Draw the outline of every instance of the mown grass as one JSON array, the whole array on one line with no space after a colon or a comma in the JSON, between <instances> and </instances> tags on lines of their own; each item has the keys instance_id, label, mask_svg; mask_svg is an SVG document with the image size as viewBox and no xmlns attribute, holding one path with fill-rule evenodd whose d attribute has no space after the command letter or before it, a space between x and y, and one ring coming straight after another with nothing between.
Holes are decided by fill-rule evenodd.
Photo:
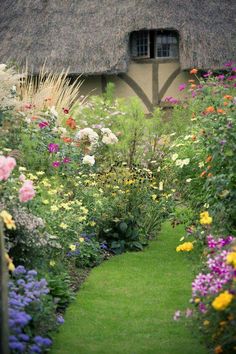
<instances>
[{"instance_id":1,"label":"mown grass","mask_svg":"<svg viewBox=\"0 0 236 354\"><path fill-rule=\"evenodd\" d=\"M176 253L175 248L183 234L183 228L179 226L173 230L169 223L165 223L157 241L153 241L149 247L143 252L137 253L127 253L123 255L114 257L93 270L79 292L76 301L71 305L66 313L65 322L60 331L55 337L55 343L52 349L52 354L116 354L120 353L127 354L206 354L205 349L201 346L197 337L181 322L174 322L172 318L176 309L185 309L188 305L188 300L191 294L192 264L184 254Z\"/></svg>"}]
</instances>

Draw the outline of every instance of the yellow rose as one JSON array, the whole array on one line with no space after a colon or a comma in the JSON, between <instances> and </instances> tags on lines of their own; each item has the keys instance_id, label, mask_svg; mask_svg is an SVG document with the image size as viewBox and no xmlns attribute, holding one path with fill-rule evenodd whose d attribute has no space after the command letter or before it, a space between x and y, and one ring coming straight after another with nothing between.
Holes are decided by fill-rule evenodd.
<instances>
[{"instance_id":1,"label":"yellow rose","mask_svg":"<svg viewBox=\"0 0 236 354\"><path fill-rule=\"evenodd\" d=\"M221 311L226 309L233 299L233 295L227 291L225 291L222 293L213 300L212 305L213 308L218 311Z\"/></svg>"}]
</instances>

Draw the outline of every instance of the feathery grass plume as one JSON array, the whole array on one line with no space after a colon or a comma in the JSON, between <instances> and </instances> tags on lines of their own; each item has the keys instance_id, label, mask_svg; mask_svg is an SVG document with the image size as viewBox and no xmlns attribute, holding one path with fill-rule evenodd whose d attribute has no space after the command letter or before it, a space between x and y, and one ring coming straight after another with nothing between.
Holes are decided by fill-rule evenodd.
<instances>
[{"instance_id":1,"label":"feathery grass plume","mask_svg":"<svg viewBox=\"0 0 236 354\"><path fill-rule=\"evenodd\" d=\"M72 84L68 75L69 69L63 70L59 73L48 71L47 72L45 64L40 68L39 74L37 75L30 73L27 64L24 71L26 79L22 83L20 91L21 101L25 103L31 104L33 109L37 112L41 111L43 109L55 107L57 112L62 112L62 109L71 107L75 102L80 100L79 94L79 90L83 82L81 81L79 76Z\"/></svg>"}]
</instances>

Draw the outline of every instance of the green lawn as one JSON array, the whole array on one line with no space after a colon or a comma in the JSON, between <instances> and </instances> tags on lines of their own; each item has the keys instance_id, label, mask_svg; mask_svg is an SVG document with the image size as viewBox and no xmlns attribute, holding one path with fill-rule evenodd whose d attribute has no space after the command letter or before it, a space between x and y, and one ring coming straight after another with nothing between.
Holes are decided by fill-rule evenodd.
<instances>
[{"instance_id":1,"label":"green lawn","mask_svg":"<svg viewBox=\"0 0 236 354\"><path fill-rule=\"evenodd\" d=\"M196 336L189 331L182 322L175 322L171 319L176 309L185 309L188 305L188 300L191 294L192 264L187 258L185 254L176 253L175 248L184 232L182 227L173 228L167 223L163 225L162 231L157 241L153 241L144 252L134 253L127 253L123 255L114 257L93 270L79 292L76 300L67 310L64 324L55 338L55 342L51 354L114 354L118 353L127 354L206 354L205 350L200 344Z\"/></svg>"}]
</instances>

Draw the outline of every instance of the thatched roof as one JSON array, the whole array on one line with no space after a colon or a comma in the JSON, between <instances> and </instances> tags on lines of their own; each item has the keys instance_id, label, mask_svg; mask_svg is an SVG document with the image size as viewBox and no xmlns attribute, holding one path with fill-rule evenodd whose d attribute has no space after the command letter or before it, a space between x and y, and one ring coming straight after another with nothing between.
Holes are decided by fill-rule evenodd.
<instances>
[{"instance_id":1,"label":"thatched roof","mask_svg":"<svg viewBox=\"0 0 236 354\"><path fill-rule=\"evenodd\" d=\"M193 67L204 68L221 68L224 62L234 58L236 50L236 0L79 0L1 0L0 23L0 63L11 59L23 64L26 60L33 66L35 72L47 57L47 66L55 70L70 67L70 73L96 74L103 73L119 73L127 71L129 60L129 34L133 31L143 29L174 29L178 31L180 36L180 60L182 69L188 69Z\"/></svg>"}]
</instances>

